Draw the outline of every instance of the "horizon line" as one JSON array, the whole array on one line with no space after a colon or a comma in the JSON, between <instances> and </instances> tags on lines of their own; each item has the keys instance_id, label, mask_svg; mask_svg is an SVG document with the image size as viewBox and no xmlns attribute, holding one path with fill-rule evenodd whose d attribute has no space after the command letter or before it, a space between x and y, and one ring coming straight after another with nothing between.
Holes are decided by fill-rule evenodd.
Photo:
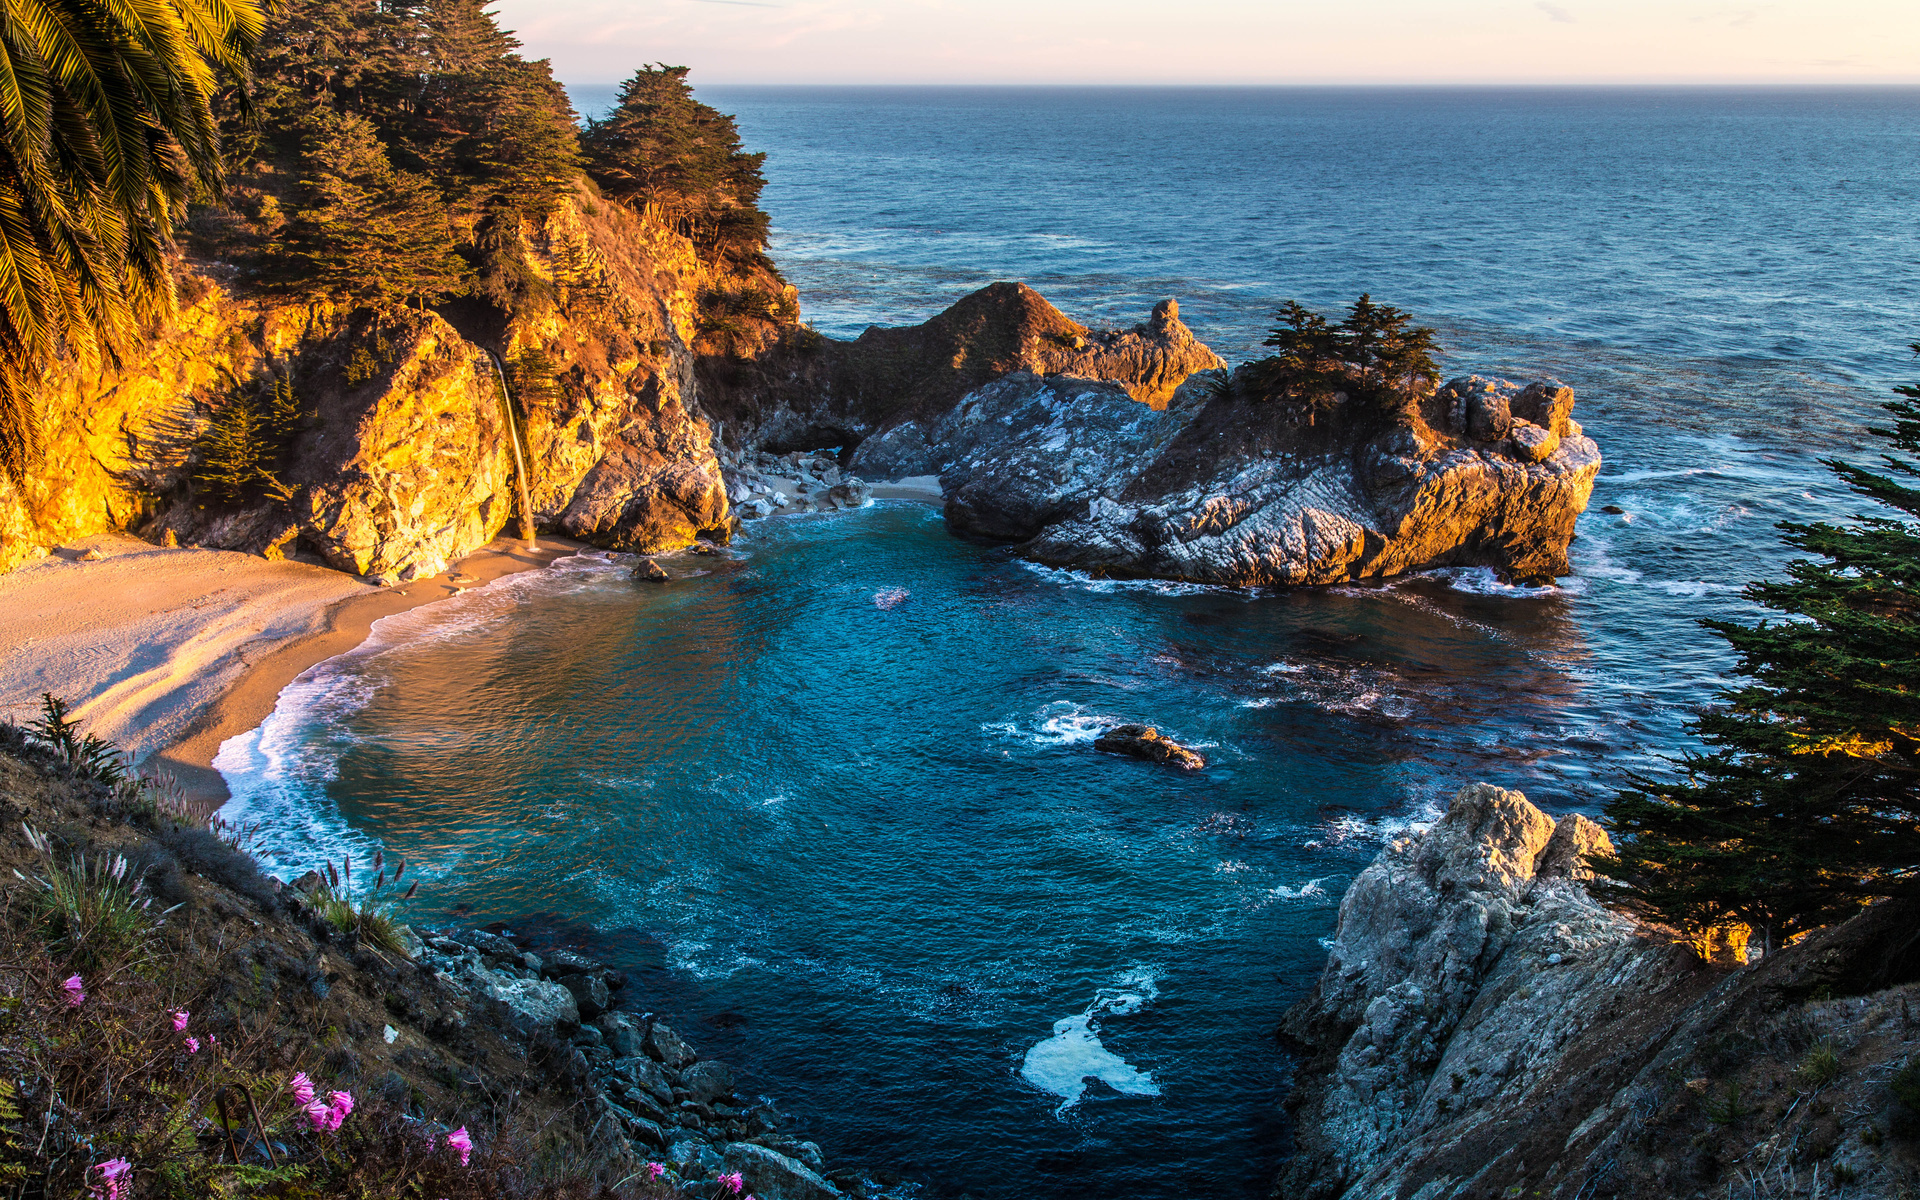
<instances>
[{"instance_id":1,"label":"horizon line","mask_svg":"<svg viewBox=\"0 0 1920 1200\"><path fill-rule=\"evenodd\" d=\"M1895 80L1600 81L1422 82L1186 82L1113 83L1109 82L923 82L859 81L851 82L702 80L695 87L730 87L934 90L942 89L1109 90L1169 90L1216 91L1258 89L1273 90L1481 91L1524 90L1541 91L1652 90L1920 90L1920 77ZM562 87L619 87L625 80L562 80Z\"/></svg>"}]
</instances>

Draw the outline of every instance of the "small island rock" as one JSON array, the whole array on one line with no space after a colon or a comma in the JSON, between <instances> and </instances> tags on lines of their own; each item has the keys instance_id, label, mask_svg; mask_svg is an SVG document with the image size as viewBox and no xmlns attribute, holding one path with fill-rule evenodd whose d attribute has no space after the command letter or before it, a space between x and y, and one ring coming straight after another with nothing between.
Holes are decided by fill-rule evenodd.
<instances>
[{"instance_id":1,"label":"small island rock","mask_svg":"<svg viewBox=\"0 0 1920 1200\"><path fill-rule=\"evenodd\" d=\"M1207 765L1203 756L1163 736L1153 727L1140 724L1129 724L1108 728L1094 743L1095 749L1103 752L1123 754L1168 764L1187 770L1201 770Z\"/></svg>"}]
</instances>

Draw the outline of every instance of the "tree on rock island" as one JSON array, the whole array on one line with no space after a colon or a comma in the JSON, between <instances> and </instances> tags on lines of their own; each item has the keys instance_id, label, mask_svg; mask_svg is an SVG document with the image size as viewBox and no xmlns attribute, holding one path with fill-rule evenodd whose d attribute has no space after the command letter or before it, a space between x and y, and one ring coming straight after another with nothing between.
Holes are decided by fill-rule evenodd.
<instances>
[{"instance_id":1,"label":"tree on rock island","mask_svg":"<svg viewBox=\"0 0 1920 1200\"><path fill-rule=\"evenodd\" d=\"M1685 781L1636 778L1606 809L1619 851L1592 861L1628 908L1691 931L1745 924L1770 948L1786 938L1847 915L1875 897L1920 897L1920 525L1919 467L1899 454L1884 454L1878 471L1836 460L1822 460L1852 491L1892 511L1847 525L1782 523L1788 544L1816 557L1790 562L1787 581L1753 583L1744 594L1786 618L1747 625L1717 619L1702 622L1729 642L1747 683L1721 692L1722 706L1703 710L1693 726L1707 748L1684 758ZM1920 387L1906 385L1886 406L1895 421L1872 432L1906 454L1920 454Z\"/></svg>"},{"instance_id":2,"label":"tree on rock island","mask_svg":"<svg viewBox=\"0 0 1920 1200\"><path fill-rule=\"evenodd\" d=\"M1259 397L1278 399L1297 406L1310 424L1340 406L1349 404L1363 420L1399 421L1438 380L1434 330L1413 325L1411 315L1394 307L1375 304L1368 294L1361 294L1338 325L1289 299L1276 314L1276 324L1263 344L1277 349L1277 354L1247 365L1246 379Z\"/></svg>"}]
</instances>

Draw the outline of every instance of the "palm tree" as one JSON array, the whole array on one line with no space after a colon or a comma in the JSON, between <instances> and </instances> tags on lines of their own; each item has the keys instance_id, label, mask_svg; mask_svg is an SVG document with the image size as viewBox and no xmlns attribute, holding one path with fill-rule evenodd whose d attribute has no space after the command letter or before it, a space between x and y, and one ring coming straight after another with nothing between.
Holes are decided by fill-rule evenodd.
<instances>
[{"instance_id":1,"label":"palm tree","mask_svg":"<svg viewBox=\"0 0 1920 1200\"><path fill-rule=\"evenodd\" d=\"M38 452L31 389L36 372L55 356L111 351L134 324L171 301L171 278L166 259L173 230L190 198L219 188L222 172L217 125L211 107L221 72L244 85L250 56L261 34L268 0L0 0L0 466L18 485Z\"/></svg>"}]
</instances>

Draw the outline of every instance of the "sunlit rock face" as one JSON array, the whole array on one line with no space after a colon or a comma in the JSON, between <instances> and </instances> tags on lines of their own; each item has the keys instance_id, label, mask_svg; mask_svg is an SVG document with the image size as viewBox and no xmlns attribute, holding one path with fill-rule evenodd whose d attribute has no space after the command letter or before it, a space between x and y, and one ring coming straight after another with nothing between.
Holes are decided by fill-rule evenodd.
<instances>
[{"instance_id":1,"label":"sunlit rock face","mask_svg":"<svg viewBox=\"0 0 1920 1200\"><path fill-rule=\"evenodd\" d=\"M1502 380L1456 379L1427 400L1413 420L1383 431L1290 423L1279 408L1222 395L1217 373L1189 381L1158 411L1116 384L1022 373L979 388L932 422L901 422L858 446L851 468L869 479L938 475L950 526L960 534L1021 543L1022 552L1041 562L1103 573L1236 585L1319 584L1383 577L1433 566L1485 566L1516 579L1543 579L1568 572L1567 548L1601 463L1598 447L1571 418L1572 392L1554 383L1515 386Z\"/></svg>"},{"instance_id":2,"label":"sunlit rock face","mask_svg":"<svg viewBox=\"0 0 1920 1200\"><path fill-rule=\"evenodd\" d=\"M501 533L519 506L513 438L518 435L535 524L600 545L652 553L686 546L702 535L725 537L734 522L694 383L701 299L714 280L687 240L620 208L576 195L523 237L522 254L530 274L551 288L551 301L502 326L477 305L453 305L441 313L349 311L240 293L219 282L217 264L185 279L190 300L149 339L112 362L71 363L50 374L39 398L44 455L22 482L0 477L0 571L67 540L111 529L131 529L155 540L281 556L304 550L343 570L387 583L431 574ZM195 443L215 409L273 376L291 380L303 414L296 429L268 464L272 474L237 500L211 495L197 475ZM511 366L538 359L538 379L514 376L512 423L503 399L494 355Z\"/></svg>"}]
</instances>

